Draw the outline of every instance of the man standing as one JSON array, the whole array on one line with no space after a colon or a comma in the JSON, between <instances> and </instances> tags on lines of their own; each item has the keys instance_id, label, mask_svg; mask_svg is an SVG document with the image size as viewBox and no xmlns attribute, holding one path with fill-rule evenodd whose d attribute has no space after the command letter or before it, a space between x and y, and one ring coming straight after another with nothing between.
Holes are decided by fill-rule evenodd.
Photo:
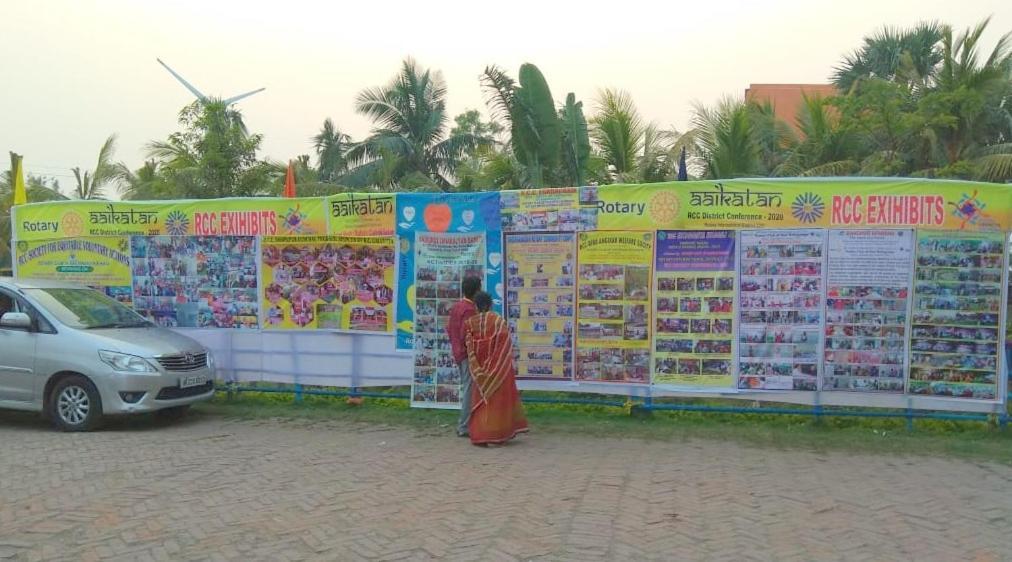
<instances>
[{"instance_id":1,"label":"man standing","mask_svg":"<svg viewBox=\"0 0 1012 562\"><path fill-rule=\"evenodd\" d=\"M478 312L472 299L481 288L481 282L479 278L473 277L465 277L461 284L461 290L463 297L451 307L447 325L447 329L454 361L458 366L461 378L461 387L460 398L461 410L456 434L461 437L468 437L468 424L471 407L471 375L468 362L468 355L465 343L464 325L466 320Z\"/></svg>"}]
</instances>

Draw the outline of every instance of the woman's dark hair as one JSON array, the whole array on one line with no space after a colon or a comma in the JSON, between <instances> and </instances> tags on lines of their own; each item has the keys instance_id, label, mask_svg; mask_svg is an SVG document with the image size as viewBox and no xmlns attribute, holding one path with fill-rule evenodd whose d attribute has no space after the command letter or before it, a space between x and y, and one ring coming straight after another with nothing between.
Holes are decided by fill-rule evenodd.
<instances>
[{"instance_id":1,"label":"woman's dark hair","mask_svg":"<svg viewBox=\"0 0 1012 562\"><path fill-rule=\"evenodd\" d=\"M469 276L464 278L461 283L461 291L464 297L473 300L475 295L481 288L481 280L477 277L473 277Z\"/></svg>"},{"instance_id":2,"label":"woman's dark hair","mask_svg":"<svg viewBox=\"0 0 1012 562\"><path fill-rule=\"evenodd\" d=\"M481 291L475 294L473 301L476 307L479 312L488 312L492 307L493 301L491 297L487 292Z\"/></svg>"}]
</instances>

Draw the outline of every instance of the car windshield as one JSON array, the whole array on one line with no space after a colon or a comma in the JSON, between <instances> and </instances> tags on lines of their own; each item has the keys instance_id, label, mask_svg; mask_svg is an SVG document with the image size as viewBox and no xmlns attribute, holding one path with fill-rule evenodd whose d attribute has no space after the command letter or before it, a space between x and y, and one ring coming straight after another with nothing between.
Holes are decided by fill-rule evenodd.
<instances>
[{"instance_id":1,"label":"car windshield","mask_svg":"<svg viewBox=\"0 0 1012 562\"><path fill-rule=\"evenodd\" d=\"M34 299L61 322L71 328L89 329L147 327L152 324L129 308L99 292L91 289L57 288L42 288L40 289L26 289L25 293Z\"/></svg>"}]
</instances>

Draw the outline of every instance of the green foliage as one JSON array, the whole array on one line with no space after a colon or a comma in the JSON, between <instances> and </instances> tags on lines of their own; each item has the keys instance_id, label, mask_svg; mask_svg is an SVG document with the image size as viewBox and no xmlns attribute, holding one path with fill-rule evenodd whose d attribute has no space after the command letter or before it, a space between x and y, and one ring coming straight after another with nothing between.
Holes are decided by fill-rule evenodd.
<instances>
[{"instance_id":1,"label":"green foliage","mask_svg":"<svg viewBox=\"0 0 1012 562\"><path fill-rule=\"evenodd\" d=\"M326 118L319 133L311 138L318 160L318 180L322 182L335 182L339 176L348 170L347 153L353 142L350 136L338 130L330 118Z\"/></svg>"},{"instance_id":2,"label":"green foliage","mask_svg":"<svg viewBox=\"0 0 1012 562\"><path fill-rule=\"evenodd\" d=\"M526 63L520 67L519 81L515 81L502 70L495 66L487 67L482 75L482 84L488 95L488 102L495 117L509 124L512 156L524 169L522 176L527 187L539 188L554 184L554 176L562 155L562 124L556 110L549 86L543 75L536 66Z\"/></svg>"},{"instance_id":3,"label":"green foliage","mask_svg":"<svg viewBox=\"0 0 1012 562\"><path fill-rule=\"evenodd\" d=\"M599 93L596 108L597 112L592 121L592 129L591 134L602 156L619 177L627 176L636 170L639 156L644 146L644 137L647 127L627 92L606 89Z\"/></svg>"},{"instance_id":4,"label":"green foliage","mask_svg":"<svg viewBox=\"0 0 1012 562\"><path fill-rule=\"evenodd\" d=\"M115 133L107 138L100 150L95 168L89 171L83 171L78 167L71 168L76 184L72 193L73 197L77 199L104 199L106 188L116 179L117 173L116 165L112 161L115 150L116 136Z\"/></svg>"},{"instance_id":5,"label":"green foliage","mask_svg":"<svg viewBox=\"0 0 1012 562\"><path fill-rule=\"evenodd\" d=\"M492 138L468 132L446 133L448 117L446 113L446 85L441 73L420 69L413 59L403 61L399 74L386 86L366 89L359 93L356 103L357 111L373 120L375 126L370 136L350 149L347 154L352 169L340 179L342 183L354 186L376 185L383 187L396 187L402 179L420 174L442 189L452 186L450 180L460 161L466 154L480 147L492 145Z\"/></svg>"},{"instance_id":6,"label":"green foliage","mask_svg":"<svg viewBox=\"0 0 1012 562\"><path fill-rule=\"evenodd\" d=\"M588 128L588 124L583 112L583 103L576 101L575 93L569 93L563 106L558 113L561 124L561 133L563 169L562 177L563 183L573 186L580 186L585 185L586 172L591 154L591 146Z\"/></svg>"},{"instance_id":7,"label":"green foliage","mask_svg":"<svg viewBox=\"0 0 1012 562\"><path fill-rule=\"evenodd\" d=\"M163 180L171 187L166 194L175 197L198 198L212 198L263 195L269 193L271 184L277 171L276 165L261 161L257 157L263 135L249 133L243 122L241 113L218 100L212 100L205 102L194 102L183 109L178 118L183 130L172 134L166 141L154 141L148 144L149 157L156 162L156 167ZM160 186L153 194L165 193Z\"/></svg>"},{"instance_id":8,"label":"green foliage","mask_svg":"<svg viewBox=\"0 0 1012 562\"><path fill-rule=\"evenodd\" d=\"M766 175L761 156L759 138L755 131L749 109L749 104L739 99L725 98L714 107L710 108L697 104L694 111L693 122L700 155L705 164L707 178L718 179Z\"/></svg>"}]
</instances>

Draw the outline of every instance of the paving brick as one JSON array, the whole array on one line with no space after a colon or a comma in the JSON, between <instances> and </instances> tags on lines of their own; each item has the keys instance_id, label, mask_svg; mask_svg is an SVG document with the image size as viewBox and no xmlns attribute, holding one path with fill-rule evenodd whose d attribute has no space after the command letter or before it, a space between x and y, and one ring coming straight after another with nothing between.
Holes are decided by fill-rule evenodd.
<instances>
[{"instance_id":1,"label":"paving brick","mask_svg":"<svg viewBox=\"0 0 1012 562\"><path fill-rule=\"evenodd\" d=\"M453 436L361 425L277 420L227 421L201 416L168 427L140 420L82 436L55 433L41 422L0 416L0 444L17 455L0 455L0 560L580 560L881 560L894 559L998 561L1012 553L1012 467L953 459L763 449L716 441L664 442L531 434L506 447L480 450Z\"/></svg>"}]
</instances>

